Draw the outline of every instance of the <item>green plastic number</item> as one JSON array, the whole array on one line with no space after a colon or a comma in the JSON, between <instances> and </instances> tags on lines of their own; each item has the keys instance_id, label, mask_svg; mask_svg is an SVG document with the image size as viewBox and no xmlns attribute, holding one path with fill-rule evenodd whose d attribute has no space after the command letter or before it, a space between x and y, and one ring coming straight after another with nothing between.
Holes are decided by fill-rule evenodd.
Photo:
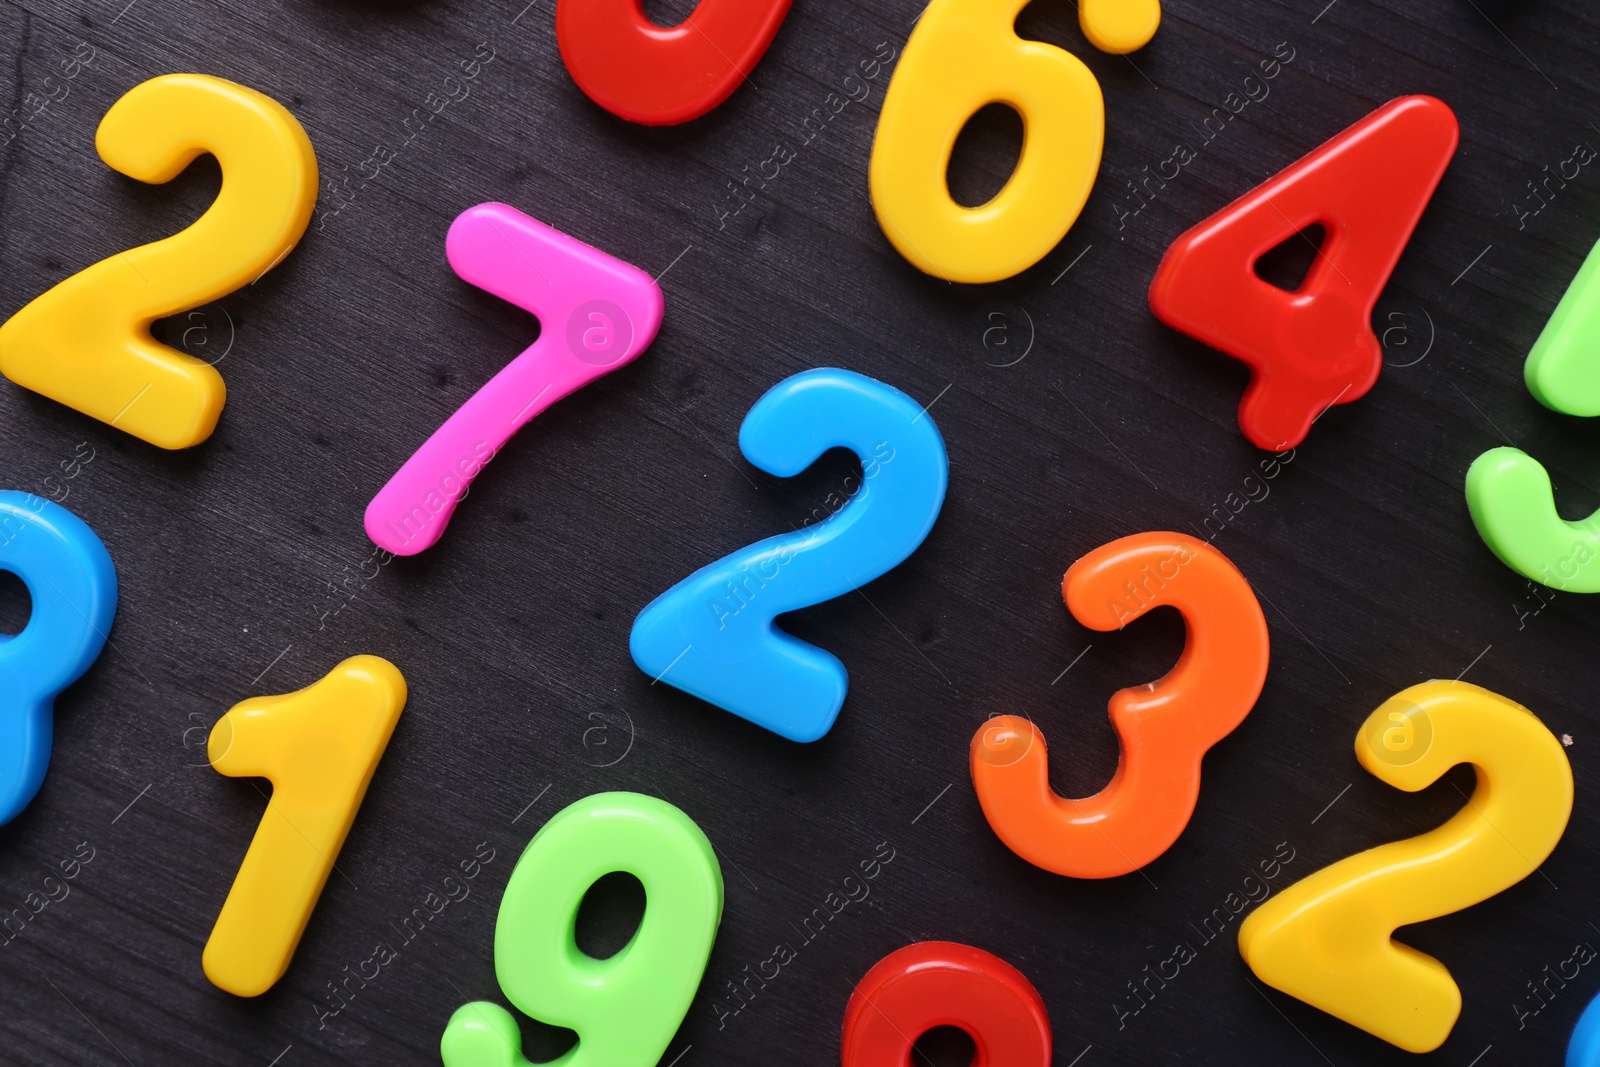
<instances>
[{"instance_id":1,"label":"green plastic number","mask_svg":"<svg viewBox=\"0 0 1600 1067\"><path fill-rule=\"evenodd\" d=\"M658 1063L685 1016L702 979L721 916L724 886L713 847L698 826L680 810L662 800L634 793L612 792L588 796L555 815L530 841L509 879L497 917L494 952L496 975L506 998L530 1017L577 1031L579 1043L557 1062L563 1067L651 1067ZM602 876L619 870L635 875L645 888L646 908L638 930L626 946L609 959L596 960L579 949L574 939L577 910L589 888ZM526 1067L518 1024L510 1013L493 1002L473 1002L458 1009L450 1019L439 1046L445 1067Z\"/></svg>"},{"instance_id":2,"label":"green plastic number","mask_svg":"<svg viewBox=\"0 0 1600 1067\"><path fill-rule=\"evenodd\" d=\"M1600 415L1600 243L1590 253L1556 308L1530 353L1525 364L1525 382L1532 395L1545 406L1563 413L1590 417Z\"/></svg>"},{"instance_id":3,"label":"green plastic number","mask_svg":"<svg viewBox=\"0 0 1600 1067\"><path fill-rule=\"evenodd\" d=\"M1563 520L1556 510L1550 477L1542 464L1517 448L1499 447L1482 454L1472 465L1465 480L1468 506L1481 538L1504 563L1525 577L1559 590L1588 593L1600 591L1600 510L1578 523ZM1533 396L1551 410L1578 416L1600 416L1600 246L1595 245L1527 357L1524 380Z\"/></svg>"}]
</instances>

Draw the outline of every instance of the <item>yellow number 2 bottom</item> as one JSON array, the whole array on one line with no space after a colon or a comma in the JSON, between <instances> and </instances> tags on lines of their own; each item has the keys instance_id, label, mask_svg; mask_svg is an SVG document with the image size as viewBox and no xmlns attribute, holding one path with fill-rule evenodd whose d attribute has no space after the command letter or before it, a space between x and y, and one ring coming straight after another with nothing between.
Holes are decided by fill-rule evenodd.
<instances>
[{"instance_id":1,"label":"yellow number 2 bottom","mask_svg":"<svg viewBox=\"0 0 1600 1067\"><path fill-rule=\"evenodd\" d=\"M1252 913L1238 931L1241 954L1257 976L1268 984L1406 1050L1421 1053L1441 1046L1459 1017L1462 999L1457 985L1441 961L1392 939L1395 928L1459 911L1503 891L1533 872L1553 850L1568 823L1573 801L1572 771L1560 741L1527 709L1493 692L1464 682L1430 681L1406 689L1381 705L1362 726L1355 744L1356 757L1369 772L1396 788L1419 792L1460 762L1473 764L1478 785L1464 808L1443 825L1426 834L1374 848L1334 864L1293 885Z\"/></svg>"},{"instance_id":2,"label":"yellow number 2 bottom","mask_svg":"<svg viewBox=\"0 0 1600 1067\"><path fill-rule=\"evenodd\" d=\"M374 656L349 657L314 685L286 695L249 698L229 710L212 729L207 751L214 769L228 776L264 776L274 784L268 806L206 945L202 965L211 983L238 996L257 996L268 989L284 974L405 704L405 678L390 662Z\"/></svg>"}]
</instances>

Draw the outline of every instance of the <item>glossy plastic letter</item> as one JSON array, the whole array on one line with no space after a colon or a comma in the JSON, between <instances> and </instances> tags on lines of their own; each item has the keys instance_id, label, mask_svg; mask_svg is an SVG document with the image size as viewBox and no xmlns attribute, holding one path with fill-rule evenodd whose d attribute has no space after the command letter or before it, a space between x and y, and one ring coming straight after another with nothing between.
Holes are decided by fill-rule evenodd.
<instances>
[{"instance_id":1,"label":"glossy plastic letter","mask_svg":"<svg viewBox=\"0 0 1600 1067\"><path fill-rule=\"evenodd\" d=\"M688 18L674 27L660 27L645 15L640 0L558 0L556 11L557 40L567 69L581 90L603 108L629 121L649 125L670 125L694 119L714 109L747 79L785 20L791 0L700 0Z\"/></svg>"},{"instance_id":2,"label":"glossy plastic letter","mask_svg":"<svg viewBox=\"0 0 1600 1067\"><path fill-rule=\"evenodd\" d=\"M284 258L299 240L310 220L318 187L316 156L302 127L287 109L262 93L222 79L198 74L167 74L137 85L113 105L99 124L95 147L108 166L143 182L164 183L173 179L203 152L216 155L223 174L222 188L212 206L188 228L167 238L114 255L70 277L31 302L0 327L0 373L19 384L165 449L188 448L210 437L224 406L225 388L220 374L209 364L156 341L148 330L154 320L204 305L254 281Z\"/></svg>"},{"instance_id":3,"label":"glossy plastic letter","mask_svg":"<svg viewBox=\"0 0 1600 1067\"><path fill-rule=\"evenodd\" d=\"M1262 981L1403 1049L1420 1054L1441 1046L1462 1010L1461 990L1441 961L1392 939L1399 927L1454 913L1502 892L1535 871L1561 839L1573 805L1573 774L1562 745L1529 710L1497 694L1465 682L1431 681L1408 688L1382 704L1362 725L1354 748L1362 766L1388 784L1410 792L1423 790L1460 762L1474 765L1478 785L1463 809L1438 829L1409 839L1379 846L1326 867L1266 901L1240 925L1239 942L1243 958Z\"/></svg>"},{"instance_id":4,"label":"glossy plastic letter","mask_svg":"<svg viewBox=\"0 0 1600 1067\"><path fill-rule=\"evenodd\" d=\"M985 951L958 943L933 941L913 944L887 955L862 978L846 1006L841 1044L841 1067L901 1067L912 1063L912 1047L917 1039L936 1026L956 1026L969 1033L977 1049L971 1067L1051 1067L1052 1035L1046 1005L1032 984L1013 966Z\"/></svg>"},{"instance_id":5,"label":"glossy plastic letter","mask_svg":"<svg viewBox=\"0 0 1600 1067\"><path fill-rule=\"evenodd\" d=\"M1175 668L1160 680L1114 693L1109 713L1121 745L1121 760L1111 783L1099 794L1078 801L1056 795L1048 782L1048 757L1043 733L1023 715L1004 715L989 720L975 733L970 750L970 772L987 820L1006 846L1034 865L1071 878L1106 878L1131 873L1162 855L1182 833L1197 805L1203 754L1240 724L1253 707L1264 684L1269 658L1269 638L1265 618L1248 582L1225 556L1204 542L1178 533L1143 533L1113 541L1076 561L1063 578L1062 594L1075 619L1099 631L1117 630L1156 606L1176 606L1188 626L1186 645Z\"/></svg>"},{"instance_id":6,"label":"glossy plastic letter","mask_svg":"<svg viewBox=\"0 0 1600 1067\"><path fill-rule=\"evenodd\" d=\"M982 284L1009 278L1032 266L1055 247L1080 214L1098 174L1104 139L1104 103L1098 80L1078 58L1054 45L1018 38L1013 25L1028 0L932 0L918 19L895 70L882 106L869 169L871 198L882 229L895 248L920 271L951 281ZM978 109L1000 101L1018 110L1024 122L1023 146L1014 172L999 193L987 203L970 209L953 201L946 178L957 136ZM1122 21L1102 18L1114 32L1126 33ZM1132 7L1146 9L1157 5L1143 0Z\"/></svg>"},{"instance_id":7,"label":"glossy plastic letter","mask_svg":"<svg viewBox=\"0 0 1600 1067\"><path fill-rule=\"evenodd\" d=\"M1455 152L1460 134L1452 109L1433 97L1409 96L1390 102L1187 232L1171 244L1153 280L1149 297L1152 310L1164 323L1248 364L1252 378L1237 412L1240 429L1257 447L1279 451L1302 442L1315 419L1328 407L1357 400L1375 384L1382 364L1382 349L1371 325L1373 308ZM1260 278L1254 269L1260 256L1316 223L1327 231L1313 266L1298 289L1290 293Z\"/></svg>"},{"instance_id":8,"label":"glossy plastic letter","mask_svg":"<svg viewBox=\"0 0 1600 1067\"><path fill-rule=\"evenodd\" d=\"M863 460L861 482L836 512L795 532L769 537L702 568L655 599L637 616L629 643L634 660L643 672L797 742L817 740L830 729L845 699L848 677L844 665L829 652L786 634L775 625L776 616L849 593L899 565L924 541L942 507L949 468L943 441L932 419L913 398L879 381L842 369L815 369L788 378L768 391L747 414L740 432L740 447L751 464L777 477L793 477L833 447L848 447Z\"/></svg>"},{"instance_id":9,"label":"glossy plastic letter","mask_svg":"<svg viewBox=\"0 0 1600 1067\"><path fill-rule=\"evenodd\" d=\"M284 973L330 873L405 704L406 682L397 668L377 656L349 657L313 686L285 695L250 698L234 706L212 727L207 754L215 770L232 777L258 776L270 779L274 791L204 950L203 967L212 984L238 996L256 996L268 990Z\"/></svg>"},{"instance_id":10,"label":"glossy plastic letter","mask_svg":"<svg viewBox=\"0 0 1600 1067\"><path fill-rule=\"evenodd\" d=\"M1556 509L1551 480L1544 466L1520 449L1500 446L1481 455L1469 469L1465 487L1469 509L1480 536L1501 561L1525 577L1565 592L1600 593L1600 511L1574 523L1561 519ZM1541 404L1561 413L1589 417L1600 415L1600 248L1597 244L1567 290L1527 358L1524 377L1529 390Z\"/></svg>"},{"instance_id":11,"label":"glossy plastic letter","mask_svg":"<svg viewBox=\"0 0 1600 1067\"><path fill-rule=\"evenodd\" d=\"M33 608L26 626L16 635L0 636L0 826L13 820L36 796L48 769L53 737L53 705L57 696L85 673L102 651L116 611L118 587L113 563L103 543L89 526L62 506L27 493L0 490L0 569L18 575L27 587Z\"/></svg>"},{"instance_id":12,"label":"glossy plastic letter","mask_svg":"<svg viewBox=\"0 0 1600 1067\"><path fill-rule=\"evenodd\" d=\"M655 1067L683 1020L699 986L720 923L724 886L713 848L698 826L683 812L662 800L632 792L593 794L558 813L533 837L512 873L500 905L494 939L495 972L506 998L530 1017L578 1032L578 1044L558 1061L562 1067ZM647 905L638 929L626 947L607 959L590 958L574 943L575 916L586 893L599 878L616 870L631 873L643 884ZM516 1018L495 1002L466 1003L453 1014L440 1043L444 1067L528 1067Z\"/></svg>"},{"instance_id":13,"label":"glossy plastic letter","mask_svg":"<svg viewBox=\"0 0 1600 1067\"><path fill-rule=\"evenodd\" d=\"M437 542L473 479L517 430L558 400L638 357L654 339L663 317L664 299L654 280L643 271L579 241L507 205L488 202L467 210L454 221L447 237L447 255L454 270L464 280L537 316L542 327L538 338L467 401L434 432L370 502L365 514L365 530L378 546L397 555L415 555Z\"/></svg>"}]
</instances>

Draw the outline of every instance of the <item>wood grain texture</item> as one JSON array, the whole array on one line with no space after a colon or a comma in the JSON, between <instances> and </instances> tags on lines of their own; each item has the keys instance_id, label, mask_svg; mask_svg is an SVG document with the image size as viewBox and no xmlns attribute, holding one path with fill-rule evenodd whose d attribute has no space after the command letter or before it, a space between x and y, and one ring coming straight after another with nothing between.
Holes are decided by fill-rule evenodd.
<instances>
[{"instance_id":1,"label":"wood grain texture","mask_svg":"<svg viewBox=\"0 0 1600 1067\"><path fill-rule=\"evenodd\" d=\"M1103 83L1109 120L1104 169L1080 222L1040 265L1008 283L966 289L918 275L881 236L866 195L866 165L888 69L807 144L801 123L882 41L900 49L923 0L800 0L749 84L708 117L678 129L633 128L590 105L564 74L549 0L8 0L0 5L5 108L20 108L82 40L96 51L68 92L0 150L0 315L89 263L178 229L210 203L219 172L205 160L167 187L143 187L101 165L91 144L99 116L132 84L175 69L220 74L281 99L307 126L325 179L351 178L343 210L326 192L301 247L256 284L164 327L168 338L220 362L230 400L213 439L169 455L6 383L0 390L0 448L7 487L38 491L84 441L95 450L66 501L109 545L123 590L111 648L60 701L51 775L31 809L0 833L0 907L15 908L83 841L95 850L69 892L0 946L0 1061L22 1064L429 1064L447 1017L466 999L498 998L490 950L497 900L522 846L555 810L599 789L632 789L671 800L701 824L723 860L727 911L700 996L668 1054L680 1064L832 1064L852 983L888 951L926 937L971 942L1021 968L1049 1004L1059 1064L1408 1064L1413 1058L1257 983L1237 955L1234 926L1208 944L1195 927L1285 842L1280 887L1354 851L1434 826L1461 805L1462 769L1422 795L1403 795L1363 773L1351 755L1355 729L1383 698L1416 681L1461 674L1529 706L1572 743L1578 800L1567 836L1539 874L1472 910L1403 932L1447 963L1466 995L1463 1016L1436 1063L1555 1063L1600 974L1587 967L1534 1016L1528 987L1600 934L1596 600L1561 594L1534 617L1524 581L1496 562L1471 529L1461 485L1475 455L1510 440L1549 464L1568 515L1600 505L1600 426L1544 411L1522 387L1522 359L1600 230L1600 171L1589 166L1533 217L1526 184L1600 136L1600 15L1587 0L1168 0L1157 40L1126 59L1089 49L1066 0L1040 0L1020 25L1082 57ZM1258 708L1207 760L1199 809L1181 841L1140 875L1077 883L1028 867L988 831L966 776L967 741L990 713L1029 712L1050 739L1056 788L1083 796L1109 779L1117 754L1103 709L1112 690L1161 675L1182 646L1175 616L1104 636L1076 626L1060 603L1059 576L1078 555L1130 531L1197 529L1261 461L1233 424L1244 368L1161 327L1144 298L1159 257L1173 237L1393 96L1437 94L1459 113L1463 145L1378 307L1390 365L1367 398L1329 412L1279 475L1214 538L1260 592L1274 640L1273 666ZM788 620L849 665L852 694L826 739L799 747L646 678L630 662L626 634L639 607L700 564L800 520L852 470L839 455L787 482L754 471L737 453L739 420L767 386L818 364L876 375L930 405L952 457L949 499L931 537L907 563L862 591ZM442 253L449 220L481 200L502 200L661 276L669 311L645 357L542 414L492 463L436 548L362 578L364 505L423 437L536 334L533 319L454 278ZM257 1001L232 999L203 979L200 951L264 806L259 783L221 778L204 764L203 731L238 699L302 687L357 651L389 657L407 675L411 699L287 977ZM340 1014L323 1018L327 988L368 956L482 841L496 857ZM954 182L974 196L1000 182L1017 127L988 119L966 137ZM1295 53L1270 88L1202 148L1196 128L1283 41ZM796 929L884 841L895 851L870 891L807 943ZM404 122L484 41L496 58L410 143ZM736 1016L727 986L783 941L797 958ZM1183 142L1199 155L1138 214L1126 188ZM1135 1016L1128 988L1183 940L1199 954ZM795 156L738 214L729 183L757 171L781 143ZM560 1035L529 1025L529 1049L555 1053ZM366 181L360 167L381 144L394 159Z\"/></svg>"}]
</instances>

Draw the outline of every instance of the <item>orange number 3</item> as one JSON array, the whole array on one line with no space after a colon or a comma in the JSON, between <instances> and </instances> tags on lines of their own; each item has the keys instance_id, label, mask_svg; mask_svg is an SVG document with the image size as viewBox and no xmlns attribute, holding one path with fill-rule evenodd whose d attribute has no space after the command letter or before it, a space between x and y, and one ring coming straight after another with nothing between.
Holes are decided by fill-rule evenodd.
<instances>
[{"instance_id":1,"label":"orange number 3","mask_svg":"<svg viewBox=\"0 0 1600 1067\"><path fill-rule=\"evenodd\" d=\"M1181 533L1142 533L1110 542L1074 563L1063 580L1063 596L1076 619L1097 630L1115 630L1160 604L1177 607L1188 626L1187 642L1176 667L1160 681L1118 691L1110 701L1110 715L1121 745L1121 761L1109 786L1085 800L1059 797L1050 789L1044 736L1026 717L1007 715L991 719L972 739L970 772L985 816L1004 843L1029 863L1068 877L1105 878L1131 873L1163 854L1183 832L1198 800L1202 756L1238 725L1253 707L1263 687L1269 659L1269 635L1258 601L1243 575L1216 548Z\"/></svg>"}]
</instances>

